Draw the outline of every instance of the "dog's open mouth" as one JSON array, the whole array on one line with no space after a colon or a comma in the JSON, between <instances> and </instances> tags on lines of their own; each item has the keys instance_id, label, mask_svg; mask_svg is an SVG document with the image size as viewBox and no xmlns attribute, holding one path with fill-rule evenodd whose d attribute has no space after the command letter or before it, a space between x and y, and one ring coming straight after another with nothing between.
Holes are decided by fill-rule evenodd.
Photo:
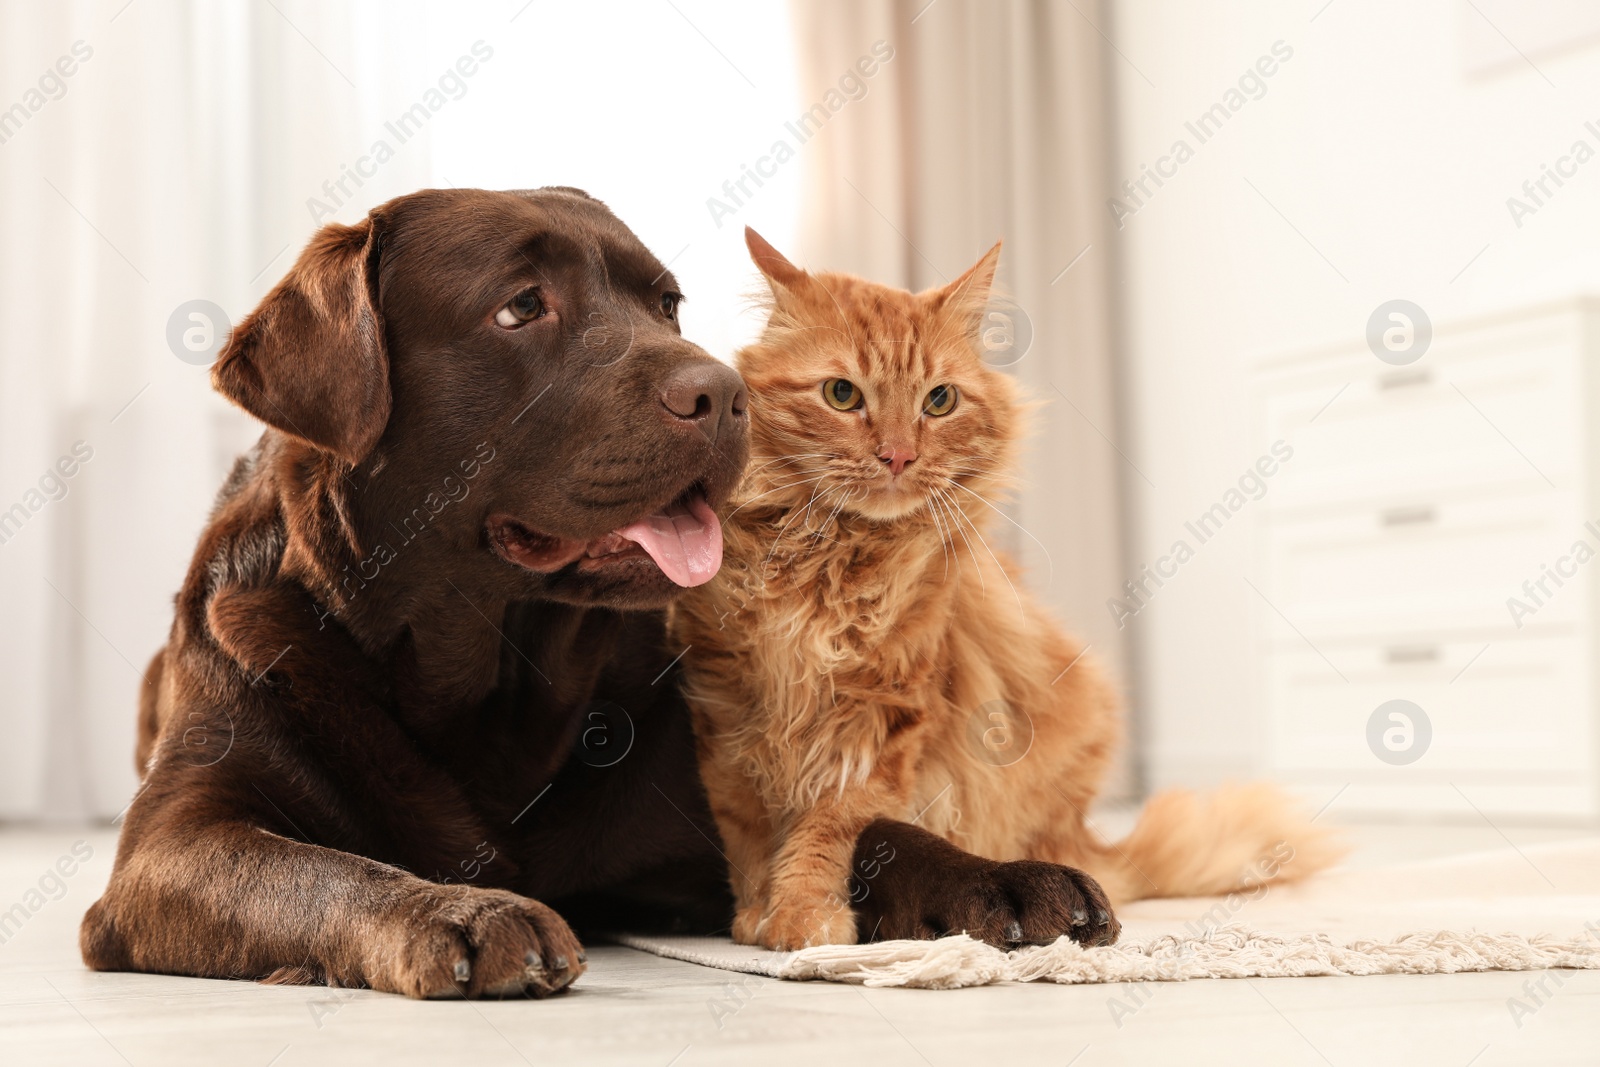
<instances>
[{"instance_id":1,"label":"dog's open mouth","mask_svg":"<svg viewBox=\"0 0 1600 1067\"><path fill-rule=\"evenodd\" d=\"M592 540L577 540L541 533L506 515L491 515L487 525L491 545L507 561L538 573L551 573L574 564L581 571L594 570L646 556L675 584L685 587L699 586L714 577L721 565L723 546L721 525L702 491L695 487L660 510Z\"/></svg>"}]
</instances>

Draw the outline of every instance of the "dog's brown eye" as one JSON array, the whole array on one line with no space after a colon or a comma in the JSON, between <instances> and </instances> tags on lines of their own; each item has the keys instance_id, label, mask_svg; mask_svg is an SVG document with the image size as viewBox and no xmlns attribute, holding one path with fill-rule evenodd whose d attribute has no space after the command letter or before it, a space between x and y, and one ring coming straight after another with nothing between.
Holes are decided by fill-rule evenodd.
<instances>
[{"instance_id":1,"label":"dog's brown eye","mask_svg":"<svg viewBox=\"0 0 1600 1067\"><path fill-rule=\"evenodd\" d=\"M858 388L849 380L837 378L828 380L823 383L823 394L830 406L841 411L848 411L861 407L865 400Z\"/></svg>"},{"instance_id":2,"label":"dog's brown eye","mask_svg":"<svg viewBox=\"0 0 1600 1067\"><path fill-rule=\"evenodd\" d=\"M675 321L678 307L683 298L682 294L676 292L668 291L661 294L660 305L661 309L666 318Z\"/></svg>"},{"instance_id":3,"label":"dog's brown eye","mask_svg":"<svg viewBox=\"0 0 1600 1067\"><path fill-rule=\"evenodd\" d=\"M956 388L951 385L940 385L933 388L926 398L923 409L925 413L931 416L940 416L948 414L956 405L958 396Z\"/></svg>"},{"instance_id":4,"label":"dog's brown eye","mask_svg":"<svg viewBox=\"0 0 1600 1067\"><path fill-rule=\"evenodd\" d=\"M537 288L530 288L520 293L515 297L496 314L495 321L504 328L513 329L543 316L546 310Z\"/></svg>"}]
</instances>

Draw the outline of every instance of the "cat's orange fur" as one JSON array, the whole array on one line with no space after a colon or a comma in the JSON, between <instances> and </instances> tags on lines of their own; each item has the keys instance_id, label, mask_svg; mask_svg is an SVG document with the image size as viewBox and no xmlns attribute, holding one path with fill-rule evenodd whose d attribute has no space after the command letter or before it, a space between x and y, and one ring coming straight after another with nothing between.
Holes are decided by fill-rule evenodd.
<instances>
[{"instance_id":1,"label":"cat's orange fur","mask_svg":"<svg viewBox=\"0 0 1600 1067\"><path fill-rule=\"evenodd\" d=\"M1114 904L1146 896L1221 893L1252 880L1298 878L1333 860L1328 841L1270 786L1237 787L1203 800L1175 792L1153 798L1131 836L1114 846L1095 836L1085 821L1119 739L1118 697L1099 665L1032 600L1015 567L993 546L997 493L1005 488L1019 438L1019 399L1012 379L982 362L977 337L998 259L999 244L951 284L915 295L842 274L807 274L747 230L749 249L774 294L770 319L759 341L739 353L738 366L751 390L752 465L725 517L725 561L718 577L677 602L671 625L683 645L686 689L694 711L702 774L727 851L736 899L735 940L780 949L856 940L846 889L855 837L877 815L911 821L991 860L1040 859L1082 868L1101 882ZM855 383L866 399L859 410L837 411L822 396L823 382L839 377ZM929 391L940 384L957 388L957 406L942 417L923 413ZM896 475L887 459L916 456Z\"/></svg>"}]
</instances>

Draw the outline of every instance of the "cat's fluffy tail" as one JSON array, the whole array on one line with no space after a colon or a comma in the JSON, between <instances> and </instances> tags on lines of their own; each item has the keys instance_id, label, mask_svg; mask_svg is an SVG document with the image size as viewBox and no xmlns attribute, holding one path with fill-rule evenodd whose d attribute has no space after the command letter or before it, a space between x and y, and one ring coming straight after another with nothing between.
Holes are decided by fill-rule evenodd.
<instances>
[{"instance_id":1,"label":"cat's fluffy tail","mask_svg":"<svg viewBox=\"0 0 1600 1067\"><path fill-rule=\"evenodd\" d=\"M1116 843L1097 846L1083 867L1100 882L1115 904L1151 897L1213 896L1298 880L1331 866L1349 850L1335 830L1315 825L1298 802L1271 783L1229 784L1201 797L1184 789L1158 793L1147 802L1131 834Z\"/></svg>"}]
</instances>

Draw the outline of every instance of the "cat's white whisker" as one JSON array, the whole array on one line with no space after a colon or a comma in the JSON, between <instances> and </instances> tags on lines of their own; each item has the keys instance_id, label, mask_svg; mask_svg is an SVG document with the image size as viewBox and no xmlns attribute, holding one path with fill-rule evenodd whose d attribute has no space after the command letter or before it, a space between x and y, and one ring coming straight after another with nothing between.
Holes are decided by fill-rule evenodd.
<instances>
[{"instance_id":1,"label":"cat's white whisker","mask_svg":"<svg viewBox=\"0 0 1600 1067\"><path fill-rule=\"evenodd\" d=\"M934 490L937 509L940 518L942 530L941 537L948 542L950 555L954 558L956 565L958 582L964 575L964 568L962 564L960 551L956 543L957 534L953 518L949 513L949 506L947 501Z\"/></svg>"},{"instance_id":2,"label":"cat's white whisker","mask_svg":"<svg viewBox=\"0 0 1600 1067\"><path fill-rule=\"evenodd\" d=\"M790 516L773 539L772 546L763 563L763 568L770 562L778 547L781 543L789 528L804 512L800 509L796 509ZM809 510L810 507L824 487L819 483L824 479L818 479L819 484L813 490L805 510Z\"/></svg>"},{"instance_id":3,"label":"cat's white whisker","mask_svg":"<svg viewBox=\"0 0 1600 1067\"><path fill-rule=\"evenodd\" d=\"M806 547L807 551L814 550L817 546L818 541L825 537L827 528L834 520L842 508L854 494L853 488L845 486L841 488L839 501L833 507L821 524L813 531L811 539ZM828 506L826 502L827 498L823 496L824 506Z\"/></svg>"},{"instance_id":4,"label":"cat's white whisker","mask_svg":"<svg viewBox=\"0 0 1600 1067\"><path fill-rule=\"evenodd\" d=\"M796 462L803 459L830 458L827 453L800 453L789 455L779 456L751 469L747 472L747 476L759 473L774 465L781 463Z\"/></svg>"},{"instance_id":5,"label":"cat's white whisker","mask_svg":"<svg viewBox=\"0 0 1600 1067\"><path fill-rule=\"evenodd\" d=\"M933 521L938 532L944 564L944 571L940 582L948 581L949 561L949 553L945 539L945 531L938 510L938 506L931 489L926 499L929 510L929 514Z\"/></svg>"},{"instance_id":6,"label":"cat's white whisker","mask_svg":"<svg viewBox=\"0 0 1600 1067\"><path fill-rule=\"evenodd\" d=\"M855 488L846 487L845 491L822 526L817 531L813 543L824 536L827 528L836 522L841 511L854 497Z\"/></svg>"},{"instance_id":7,"label":"cat's white whisker","mask_svg":"<svg viewBox=\"0 0 1600 1067\"><path fill-rule=\"evenodd\" d=\"M812 510L818 499L818 494L814 493L808 501L803 511L804 518L802 524L802 529L808 532L813 532L809 522ZM824 500L827 494L823 494Z\"/></svg>"},{"instance_id":8,"label":"cat's white whisker","mask_svg":"<svg viewBox=\"0 0 1600 1067\"><path fill-rule=\"evenodd\" d=\"M950 531L950 521L948 516L941 519L935 518L939 525L939 546L942 550L949 540L949 554L944 561L944 574L949 578L950 570L950 554L955 556L955 581L962 582L962 555L955 545L955 536ZM933 507L928 514L933 515L942 515L945 511L931 495L928 501ZM931 494L939 490L931 490Z\"/></svg>"},{"instance_id":9,"label":"cat's white whisker","mask_svg":"<svg viewBox=\"0 0 1600 1067\"><path fill-rule=\"evenodd\" d=\"M1037 544L1044 553L1046 557L1048 567L1046 584L1047 588L1053 580L1053 559L1045 545L1029 531L999 508L982 496L954 479L947 479L950 484L973 496L1022 532Z\"/></svg>"},{"instance_id":10,"label":"cat's white whisker","mask_svg":"<svg viewBox=\"0 0 1600 1067\"><path fill-rule=\"evenodd\" d=\"M984 537L975 522L962 510L958 508L958 517L965 520L991 557L1002 576L1010 587L1016 599L1019 611L1025 613L1025 608L1021 597L1005 568Z\"/></svg>"},{"instance_id":11,"label":"cat's white whisker","mask_svg":"<svg viewBox=\"0 0 1600 1067\"><path fill-rule=\"evenodd\" d=\"M826 475L834 472L832 467L818 467L794 471L789 471L775 477L779 479L798 478L803 478L810 475ZM795 482L776 483L776 488L783 488L795 484L804 484Z\"/></svg>"},{"instance_id":12,"label":"cat's white whisker","mask_svg":"<svg viewBox=\"0 0 1600 1067\"><path fill-rule=\"evenodd\" d=\"M967 536L965 530L960 523L958 515L952 515L951 520L971 554L978 574L980 585L980 593L986 597L986 585L983 574L983 568L970 540ZM946 500L946 507L950 506Z\"/></svg>"},{"instance_id":13,"label":"cat's white whisker","mask_svg":"<svg viewBox=\"0 0 1600 1067\"><path fill-rule=\"evenodd\" d=\"M775 486L741 503L728 514L727 518L730 519L744 508L756 502L765 497L782 490L808 484L819 481L827 477L831 472L825 471L812 478L808 478ZM800 473L814 473L812 472L796 472Z\"/></svg>"}]
</instances>

